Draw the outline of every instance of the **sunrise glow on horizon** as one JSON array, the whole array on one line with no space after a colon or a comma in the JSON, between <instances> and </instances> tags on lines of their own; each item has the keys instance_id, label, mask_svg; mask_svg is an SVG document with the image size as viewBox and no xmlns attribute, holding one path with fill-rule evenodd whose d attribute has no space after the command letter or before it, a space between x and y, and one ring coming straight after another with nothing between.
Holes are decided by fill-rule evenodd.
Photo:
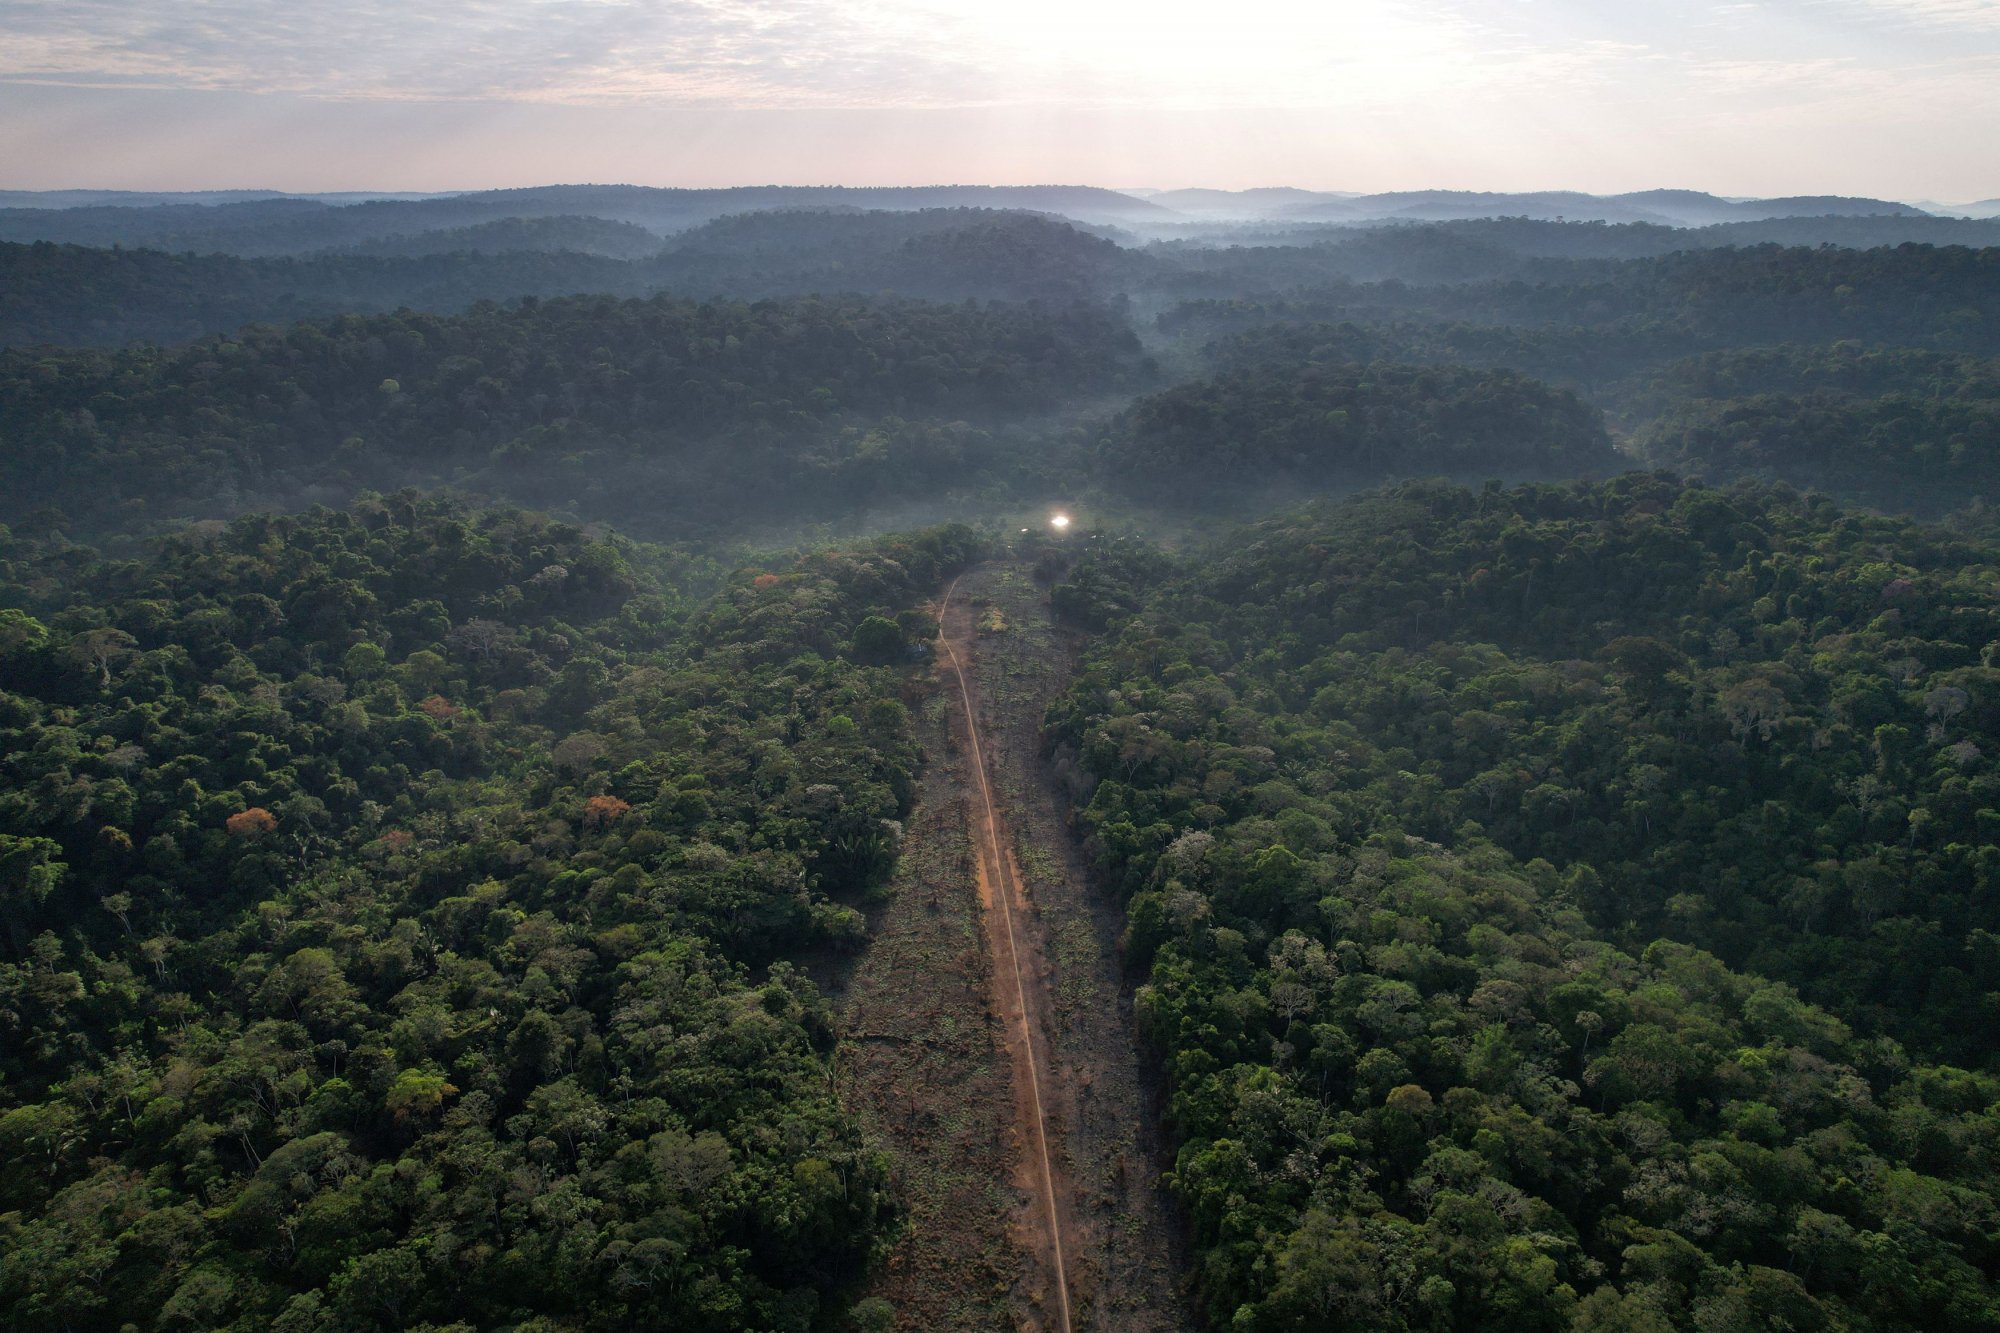
<instances>
[{"instance_id":1,"label":"sunrise glow on horizon","mask_svg":"<svg viewBox=\"0 0 2000 1333\"><path fill-rule=\"evenodd\" d=\"M1189 0L1030 0L1004 7L962 0L869 0L836 8L764 0L447 3L416 8L348 0L308 8L251 0L186 4L169 18L136 0L0 0L0 188L467 189L589 179L659 185L1037 183L1157 186L1627 190L1667 184L1732 193L1847 193L1967 199L1994 194L1989 136L1964 132L1966 124L2000 124L2000 0L1793 0L1766 4L1610 6L1584 3L1251 0L1224 13Z\"/></svg>"}]
</instances>

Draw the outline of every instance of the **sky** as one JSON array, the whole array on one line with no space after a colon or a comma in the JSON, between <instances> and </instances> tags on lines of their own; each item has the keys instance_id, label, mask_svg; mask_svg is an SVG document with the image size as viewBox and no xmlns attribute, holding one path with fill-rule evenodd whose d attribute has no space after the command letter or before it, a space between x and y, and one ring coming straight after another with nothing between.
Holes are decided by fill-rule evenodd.
<instances>
[{"instance_id":1,"label":"sky","mask_svg":"<svg viewBox=\"0 0 2000 1333\"><path fill-rule=\"evenodd\" d=\"M1654 0L400 0L0 0L0 188L438 190L586 181L657 185L1063 183L1152 188L1286 186L1364 191L1408 188L1625 190L1672 186L1736 195L1832 193L1959 202L2000 196L2000 0L1780 0L1720 4Z\"/></svg>"}]
</instances>

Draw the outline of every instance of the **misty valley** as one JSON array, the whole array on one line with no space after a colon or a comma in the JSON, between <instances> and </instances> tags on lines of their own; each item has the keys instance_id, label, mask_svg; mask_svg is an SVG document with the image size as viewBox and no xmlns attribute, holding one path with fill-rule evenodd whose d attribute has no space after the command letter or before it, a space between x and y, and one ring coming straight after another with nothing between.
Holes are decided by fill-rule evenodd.
<instances>
[{"instance_id":1,"label":"misty valley","mask_svg":"<svg viewBox=\"0 0 2000 1333\"><path fill-rule=\"evenodd\" d=\"M1863 198L1003 188L548 188L380 197L0 191L0 1328L30 1331L1144 1330L1604 1333L2000 1328L2000 218Z\"/></svg>"}]
</instances>

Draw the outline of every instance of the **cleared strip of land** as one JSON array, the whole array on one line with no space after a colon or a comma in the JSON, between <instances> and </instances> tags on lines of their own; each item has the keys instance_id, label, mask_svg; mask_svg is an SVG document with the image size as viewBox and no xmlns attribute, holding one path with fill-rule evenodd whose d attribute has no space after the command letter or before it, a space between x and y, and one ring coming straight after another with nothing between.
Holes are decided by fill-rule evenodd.
<instances>
[{"instance_id":1,"label":"cleared strip of land","mask_svg":"<svg viewBox=\"0 0 2000 1333\"><path fill-rule=\"evenodd\" d=\"M1117 952L1123 912L1092 890L1082 852L1068 825L1069 797L1043 753L1041 726L1046 709L1075 679L1081 642L1051 621L1047 595L1022 562L998 560L970 569L957 586L965 623L979 629L961 648L1002 831L1002 850L1021 910L1015 919L1042 1065L1041 1091L1062 1212L1066 1278L1077 1332L1172 1333L1195 1326L1179 1290L1178 1226L1158 1180L1165 1158L1160 1140L1161 1106L1136 1051L1131 993Z\"/></svg>"},{"instance_id":2,"label":"cleared strip of land","mask_svg":"<svg viewBox=\"0 0 2000 1333\"><path fill-rule=\"evenodd\" d=\"M1027 912L1010 851L1010 838L996 806L967 667L974 636L971 615L965 606L952 604L959 580L954 580L940 607L944 668L955 683L960 709L955 718L960 746L969 761L973 777L969 814L978 850L977 867L995 981L993 999L1003 1023L1003 1038L1013 1070L1021 1181L1036 1202L1023 1219L1030 1250L1038 1254L1050 1298L1047 1325L1062 1333L1071 1333L1071 1312L1058 1185L1042 1091L1047 1075L1047 1054L1035 1041L1044 1005L1041 970L1024 957L1019 918Z\"/></svg>"},{"instance_id":3,"label":"cleared strip of land","mask_svg":"<svg viewBox=\"0 0 2000 1333\"><path fill-rule=\"evenodd\" d=\"M1064 800L1039 752L1039 717L1074 672L1074 646L1048 620L1044 598L1022 567L1003 560L970 569L941 602L937 689L920 703L916 724L928 758L891 892L871 917L871 942L842 984L845 1100L890 1158L908 1217L869 1290L894 1305L898 1329L1169 1333L1192 1326L1176 1291L1172 1228L1159 1187L1158 1109L1131 1044L1130 1001L1116 958L1117 913L1094 901L1064 819Z\"/></svg>"},{"instance_id":4,"label":"cleared strip of land","mask_svg":"<svg viewBox=\"0 0 2000 1333\"><path fill-rule=\"evenodd\" d=\"M928 756L889 894L870 916L870 942L840 986L842 1099L874 1145L888 1153L905 1218L865 1293L889 1301L899 1330L1019 1333L1016 1314L1036 1268L1012 1226L1020 1203L1011 1185L1012 1081L988 997L989 963L964 799L969 777L949 729L943 690L919 704L915 725Z\"/></svg>"}]
</instances>

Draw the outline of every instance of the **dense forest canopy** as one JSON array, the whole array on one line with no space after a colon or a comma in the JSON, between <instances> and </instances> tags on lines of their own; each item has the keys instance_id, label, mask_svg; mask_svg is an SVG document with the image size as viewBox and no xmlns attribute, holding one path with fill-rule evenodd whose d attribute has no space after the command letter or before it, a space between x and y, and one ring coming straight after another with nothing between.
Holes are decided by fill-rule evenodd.
<instances>
[{"instance_id":1,"label":"dense forest canopy","mask_svg":"<svg viewBox=\"0 0 2000 1333\"><path fill-rule=\"evenodd\" d=\"M820 275L947 296L980 289L1044 303L951 309L876 298L788 299L777 305L566 298L463 313L250 328L233 337L96 355L25 348L0 354L8 391L0 427L23 444L5 460L11 518L51 504L80 529L314 501L342 502L359 487L449 484L482 494L570 505L628 524L714 516L721 491L758 501L764 517L837 514L957 495L960 503L1026 500L1083 486L1152 500L1171 499L1199 460L1228 472L1196 499L1361 485L1428 472L1469 478L1602 475L1619 469L1583 406L1510 371L1571 390L1610 414L1627 459L1717 477L1782 479L1890 507L1941 513L1985 495L1993 468L1993 332L2000 323L1993 250L1721 250L1607 264L1547 262L1535 280L1423 287L1392 281L1179 304L1146 333L1171 374L1211 371L1107 418L1100 409L1147 387L1150 364L1125 326L1133 308L1101 302L1176 264L1044 217L930 211L895 214L762 212L710 223L650 261L748 290L809 290ZM247 261L37 248L11 257L37 279L22 302L88 303L91 284L67 270L106 263L168 284L159 293L176 310L223 299ZM515 262L609 283L620 260L527 251L514 254L254 261L266 265L428 266L449 283ZM171 264L218 267L216 293L191 299ZM1225 252L1285 282L1285 248ZM1246 279L1187 269L1173 282L1229 285ZM1381 362L1379 376L1341 368Z\"/></svg>"},{"instance_id":2,"label":"dense forest canopy","mask_svg":"<svg viewBox=\"0 0 2000 1333\"><path fill-rule=\"evenodd\" d=\"M1132 300L1164 309L1184 300L1305 304L1341 318L1412 316L1487 324L1687 326L1709 346L1826 336L1932 342L1971 350L1992 347L1993 276L1977 257L1993 235L1838 248L1747 237L1720 247L1692 245L1691 233L1662 228L1658 245L1603 244L1599 226L1508 219L1263 235L1255 231L1144 245L1131 233L1040 213L959 207L892 212L768 210L722 216L649 244L632 224L575 217L518 218L423 233L393 233L335 250L265 258L46 243L0 245L0 343L172 341L307 315L413 308L451 314L478 300L589 293L749 298L846 292L891 293L927 299ZM1907 312L1880 301L1885 289L1926 296Z\"/></svg>"},{"instance_id":3,"label":"dense forest canopy","mask_svg":"<svg viewBox=\"0 0 2000 1333\"><path fill-rule=\"evenodd\" d=\"M1569 388L1605 410L1625 439L1628 459L1715 479L1783 479L1887 508L1938 514L1988 499L2000 474L2000 440L1993 425L2000 408L2000 374L1993 356L1856 340L1758 345L1686 354L1705 340L1656 330L1531 329L1461 324L1305 322L1262 325L1219 338L1203 350L1225 381L1290 373L1301 385L1350 361L1393 360L1423 365L1519 368ZM1252 430L1278 426L1282 413L1259 416ZM1199 392L1191 383L1158 396Z\"/></svg>"},{"instance_id":4,"label":"dense forest canopy","mask_svg":"<svg viewBox=\"0 0 2000 1333\"><path fill-rule=\"evenodd\" d=\"M594 292L637 296L646 290L626 262L566 251L399 255L383 253L264 259L44 244L0 244L0 343L10 347L44 344L117 348L132 343L183 344L209 335L232 334L251 324L274 324L343 313L375 313L403 308L440 312L457 312L480 301Z\"/></svg>"},{"instance_id":5,"label":"dense forest canopy","mask_svg":"<svg viewBox=\"0 0 2000 1333\"><path fill-rule=\"evenodd\" d=\"M654 255L662 248L660 236L636 224L592 217L557 216L528 218L510 217L467 226L384 236L343 248L344 253L408 256L505 253L521 251L583 254L622 259L636 259Z\"/></svg>"},{"instance_id":6,"label":"dense forest canopy","mask_svg":"<svg viewBox=\"0 0 2000 1333\"><path fill-rule=\"evenodd\" d=\"M860 1143L830 1092L828 1007L786 959L860 941L858 903L892 858L916 762L893 654L863 624L891 624L974 550L962 529L817 556L694 602L643 571L648 552L523 513L466 511L403 494L336 511L199 530L135 564L13 538L5 546L4 832L7 956L0 964L0 1303L16 1329L166 1326L389 1329L553 1317L566 1327L805 1328L858 1267L893 1210L880 1158Z\"/></svg>"},{"instance_id":7,"label":"dense forest canopy","mask_svg":"<svg viewBox=\"0 0 2000 1333\"><path fill-rule=\"evenodd\" d=\"M94 201L69 208L0 207L0 241L35 241L263 256L307 253L395 237L509 221L580 217L631 224L665 236L729 215L766 210L858 210L897 212L931 209L1008 209L1057 213L1091 223L1170 218L1171 212L1125 193L1088 187L1036 186L1022 187L958 186L874 189L846 187L757 187L733 189L666 189L610 185L584 185L482 191L415 199L369 199L341 202L299 197L248 198L205 204L164 199L136 206Z\"/></svg>"},{"instance_id":8,"label":"dense forest canopy","mask_svg":"<svg viewBox=\"0 0 2000 1333\"><path fill-rule=\"evenodd\" d=\"M1696 226L1640 221L1617 223L1576 218L1562 220L1498 213L1454 220L1409 219L1393 224L1349 225L1273 220L1263 225L1217 224L1185 229L1173 239L1187 245L1234 239L1241 243L1315 243L1339 247L1357 261L1372 249L1441 244L1446 237L1495 263L1533 259L1635 259L1677 252L1769 244L1861 248L1909 243L1982 247L2000 237L2000 224L1991 219L1915 218L1885 214L1846 217L1801 214L1717 222Z\"/></svg>"},{"instance_id":9,"label":"dense forest canopy","mask_svg":"<svg viewBox=\"0 0 2000 1333\"><path fill-rule=\"evenodd\" d=\"M1431 190L1348 198L1288 190L1128 192L1061 186L1002 187L649 189L629 186L557 186L423 196L305 196L253 191L139 195L88 191L0 192L0 239L263 255L295 254L499 224L581 219L637 226L660 236L680 232L723 216L770 211L910 212L954 208L1012 209L1052 214L1091 224L1116 224L1161 237L1271 234L1280 231L1331 236L1415 228L1502 229L1564 239L1553 254L1652 253L1774 240L1789 244L1883 245L1905 242L1991 244L1992 219L1933 216L1906 204L1832 196L1732 201L1693 191L1653 191L1604 199L1567 191L1515 195Z\"/></svg>"},{"instance_id":10,"label":"dense forest canopy","mask_svg":"<svg viewBox=\"0 0 2000 1333\"><path fill-rule=\"evenodd\" d=\"M584 504L592 513L658 531L665 520L699 530L742 519L853 507L967 485L1008 461L984 434L961 424L1040 414L1069 399L1144 384L1150 369L1131 331L1096 307L949 306L845 299L731 304L593 297L480 308L454 318L405 314L249 329L240 337L109 353L37 350L0 353L0 429L14 445L0 461L1 515L14 520L50 505L84 530L350 496L356 488L446 483L520 499Z\"/></svg>"},{"instance_id":11,"label":"dense forest canopy","mask_svg":"<svg viewBox=\"0 0 2000 1333\"><path fill-rule=\"evenodd\" d=\"M1508 327L1522 337L1581 328L1625 338L1642 337L1696 351L1787 342L1852 340L1991 354L2000 344L2000 250L1912 245L1864 250L1789 248L1767 245L1608 263L1545 262L1529 277L1424 286L1399 282L1287 283L1283 275L1291 263L1285 252L1242 251L1235 295L1194 298L1159 317L1164 331L1208 339L1249 329L1311 321L1378 323L1393 321Z\"/></svg>"},{"instance_id":12,"label":"dense forest canopy","mask_svg":"<svg viewBox=\"0 0 2000 1333\"><path fill-rule=\"evenodd\" d=\"M1183 1211L1194 1318L1230 1330L2000 1330L2000 255L1994 226L1866 200L1733 201L1684 190L1593 196L1017 189L669 191L560 187L360 203L273 197L0 211L0 1329L747 1330L871 1333L915 1317L869 1297L922 1192L842 1084L842 970L874 954L896 865L966 863L905 833L959 818L917 798L966 776L930 665L939 595L966 568L1024 600L965 608L964 654L1009 645L987 701L1014 722L1005 804L1037 784L1055 837L1071 819L1102 916L1106 1001L1124 984L1165 1118L1162 1154L1126 1125L1119 1170L1159 1175ZM1051 936L1051 984L1074 981L1075 934ZM1033 875L1062 859L1021 841Z\"/></svg>"},{"instance_id":13,"label":"dense forest canopy","mask_svg":"<svg viewBox=\"0 0 2000 1333\"><path fill-rule=\"evenodd\" d=\"M2000 391L1992 363L2000 324L1999 250L1789 250L1761 249L1684 254L1611 266L1552 266L1535 282L1470 282L1439 289L1354 284L1275 298L1189 301L1159 316L1160 329L1224 377L1255 377L1303 362L1317 375L1340 363L1378 361L1515 370L1573 391L1607 413L1629 461L1717 479L1783 480L1893 510L1939 514L1991 500L2000 465L1994 423ZM1280 411L1255 425L1276 427Z\"/></svg>"},{"instance_id":14,"label":"dense forest canopy","mask_svg":"<svg viewBox=\"0 0 2000 1333\"><path fill-rule=\"evenodd\" d=\"M1780 477L1885 507L1940 512L2000 497L2000 359L1917 349L1837 343L1714 353L1669 365L1630 394L1623 412L1639 423L1635 443L1646 458L1682 471L1715 477Z\"/></svg>"},{"instance_id":15,"label":"dense forest canopy","mask_svg":"<svg viewBox=\"0 0 2000 1333\"><path fill-rule=\"evenodd\" d=\"M1125 898L1141 1025L1166 1068L1180 1150L1171 1178L1196 1227L1196 1282L1212 1322L1234 1328L1995 1327L1996 1134L2000 755L2000 552L1781 492L1708 490L1642 476L1604 485L1469 491L1428 486L1268 521L1137 606L1050 719L1106 880Z\"/></svg>"},{"instance_id":16,"label":"dense forest canopy","mask_svg":"<svg viewBox=\"0 0 2000 1333\"><path fill-rule=\"evenodd\" d=\"M1266 362L1143 397L1109 426L1091 461L1107 489L1198 508L1248 497L1308 493L1369 485L1395 476L1570 477L1620 471L1623 465L1595 413L1571 395L1510 372L1352 362L1339 364Z\"/></svg>"},{"instance_id":17,"label":"dense forest canopy","mask_svg":"<svg viewBox=\"0 0 2000 1333\"><path fill-rule=\"evenodd\" d=\"M479 301L594 293L633 296L669 293L704 299L866 293L944 300L1103 300L1144 284L1153 267L1145 257L1068 222L1035 214L961 208L892 213L775 211L723 217L666 240L631 224L580 218L511 219L413 235L397 234L337 250L271 258L86 247L46 242L0 246L0 344L60 343L114 346L136 341L179 342L210 333L232 333L248 322L278 323L315 315L413 310L454 314Z\"/></svg>"}]
</instances>

